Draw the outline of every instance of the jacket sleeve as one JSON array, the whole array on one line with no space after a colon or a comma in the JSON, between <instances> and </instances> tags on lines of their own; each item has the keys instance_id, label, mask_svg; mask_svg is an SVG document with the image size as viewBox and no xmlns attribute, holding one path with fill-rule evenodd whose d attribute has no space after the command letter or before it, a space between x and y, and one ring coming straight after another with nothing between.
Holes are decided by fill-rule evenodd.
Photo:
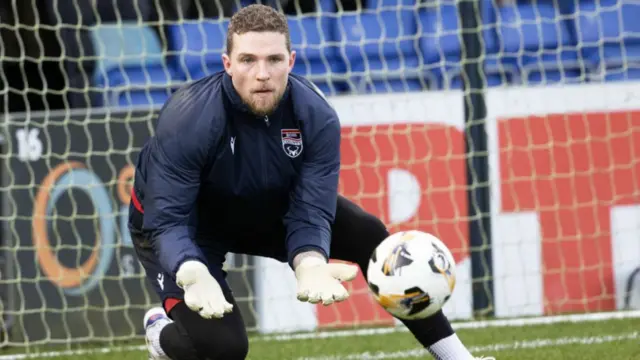
<instances>
[{"instance_id":1,"label":"jacket sleeve","mask_svg":"<svg viewBox=\"0 0 640 360\"><path fill-rule=\"evenodd\" d=\"M341 132L340 125L337 115L332 110L329 118L315 134L311 139L304 139L304 158L298 179L290 195L290 206L284 218L284 224L286 228L286 241L288 260L291 267L294 256L303 251L314 250L320 252L328 259L330 255L331 231L331 225L334 221L336 208L340 165L340 148Z\"/></svg>"},{"instance_id":2,"label":"jacket sleeve","mask_svg":"<svg viewBox=\"0 0 640 360\"><path fill-rule=\"evenodd\" d=\"M206 162L212 136L212 122L211 115L207 116L204 104L191 96L186 91L175 95L160 113L155 137L151 138L148 150L148 158L144 199L144 229L151 233L152 246L164 270L174 276L182 262L189 259L198 260L206 264L206 259L193 241L193 237L195 226L193 212L197 207L196 203L200 186L201 172Z\"/></svg>"}]
</instances>

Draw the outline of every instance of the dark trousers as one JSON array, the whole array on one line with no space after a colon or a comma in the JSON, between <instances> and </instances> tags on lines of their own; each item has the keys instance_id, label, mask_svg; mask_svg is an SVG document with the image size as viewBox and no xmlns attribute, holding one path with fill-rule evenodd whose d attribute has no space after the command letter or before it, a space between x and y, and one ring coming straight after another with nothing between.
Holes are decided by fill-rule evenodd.
<instances>
[{"instance_id":1,"label":"dark trousers","mask_svg":"<svg viewBox=\"0 0 640 360\"><path fill-rule=\"evenodd\" d=\"M227 299L234 307L234 312L225 315L222 319L205 319L189 309L182 301L171 307L168 315L175 321L163 329L160 340L163 349L172 360L211 360L215 359L234 360L245 359L248 352L248 341L242 316L237 307L232 294L222 277L222 270L215 268L210 270L222 285ZM331 258L356 263L366 277L369 258L376 246L386 238L389 234L384 224L376 217L366 212L354 203L343 197L338 197L336 216L332 229ZM445 316L440 312L427 319L410 321L403 321L419 342L426 347L453 333L449 323ZM181 297L180 293L173 296L173 292L180 292L170 278L164 279L162 289L158 288L156 276L160 268L149 255L149 249L143 249L135 245L149 278L156 288L164 302L168 297ZM279 251L267 255L280 257ZM284 252L284 240L279 240L282 245Z\"/></svg>"}]
</instances>

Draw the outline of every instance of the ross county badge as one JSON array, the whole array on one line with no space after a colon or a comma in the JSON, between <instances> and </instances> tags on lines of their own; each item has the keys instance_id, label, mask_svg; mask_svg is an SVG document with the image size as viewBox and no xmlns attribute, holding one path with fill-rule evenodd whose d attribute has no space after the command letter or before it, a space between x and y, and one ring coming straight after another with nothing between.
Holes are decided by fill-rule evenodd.
<instances>
[{"instance_id":1,"label":"ross county badge","mask_svg":"<svg viewBox=\"0 0 640 360\"><path fill-rule=\"evenodd\" d=\"M303 149L303 143L301 134L300 130L296 129L282 129L281 132L282 147L287 156L294 158L300 155Z\"/></svg>"}]
</instances>

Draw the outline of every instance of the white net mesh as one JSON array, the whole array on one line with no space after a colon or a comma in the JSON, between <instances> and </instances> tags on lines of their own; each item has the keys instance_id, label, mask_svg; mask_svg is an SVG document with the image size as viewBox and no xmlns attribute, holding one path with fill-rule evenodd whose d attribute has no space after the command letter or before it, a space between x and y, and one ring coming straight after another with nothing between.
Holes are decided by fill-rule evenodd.
<instances>
[{"instance_id":1,"label":"white net mesh","mask_svg":"<svg viewBox=\"0 0 640 360\"><path fill-rule=\"evenodd\" d=\"M298 60L294 71L312 79L331 99L343 122L343 168L339 191L388 223L392 231L414 228L435 233L451 247L459 266L456 293L445 309L451 318L472 319L474 312L503 316L544 315L552 313L615 310L638 305L630 276L640 264L638 166L640 88L636 83L640 3L632 1L528 1L516 5L508 1L474 1L479 27L462 31L456 1L371 0L362 5L357 1L290 1L270 2L286 11ZM178 86L220 70L228 16L246 1L213 1L13 0L0 3L0 76L5 135L2 162L2 308L5 345L125 340L141 335L143 312L158 301L135 257L126 225L132 167L139 149L153 132L157 109ZM371 300L361 275L351 286L354 294L348 302L325 308L298 303L291 291L296 288L287 266L259 258L231 254L226 269L249 330L288 331L337 326L395 324L394 320ZM485 126L487 149L470 155L489 158L489 184L470 179L479 169L467 169L465 118L475 110L465 113L466 49L463 34L480 30L482 77L486 90L486 116L474 120ZM479 204L467 200L470 188L489 186L492 228L491 236L469 231L470 210ZM475 244L493 252L488 261L471 262L470 238L479 237ZM491 301L485 307L473 304L480 293ZM484 274L474 285L471 277Z\"/></svg>"}]
</instances>

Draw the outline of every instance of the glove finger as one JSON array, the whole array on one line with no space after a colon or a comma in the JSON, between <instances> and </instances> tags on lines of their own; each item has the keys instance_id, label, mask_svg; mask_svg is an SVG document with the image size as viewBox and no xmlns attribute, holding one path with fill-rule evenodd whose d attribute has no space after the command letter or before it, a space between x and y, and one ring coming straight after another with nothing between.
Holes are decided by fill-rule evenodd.
<instances>
[{"instance_id":1,"label":"glove finger","mask_svg":"<svg viewBox=\"0 0 640 360\"><path fill-rule=\"evenodd\" d=\"M186 292L184 296L184 301L187 306L193 311L199 312L202 309L203 305L200 298L199 297L194 295L190 292Z\"/></svg>"},{"instance_id":2,"label":"glove finger","mask_svg":"<svg viewBox=\"0 0 640 360\"><path fill-rule=\"evenodd\" d=\"M212 318L221 319L224 315L225 313L223 308L215 308L217 309L212 309L210 315L209 313L210 317L208 318Z\"/></svg>"},{"instance_id":3,"label":"glove finger","mask_svg":"<svg viewBox=\"0 0 640 360\"><path fill-rule=\"evenodd\" d=\"M215 295L211 299L211 305L214 311L213 314L214 317L221 318L223 317L225 313L228 313L232 311L233 306L226 300L225 296L219 286L215 291Z\"/></svg>"},{"instance_id":4,"label":"glove finger","mask_svg":"<svg viewBox=\"0 0 640 360\"><path fill-rule=\"evenodd\" d=\"M356 277L358 273L359 267L355 265L340 263L331 263L327 265L331 276L340 281L351 281Z\"/></svg>"},{"instance_id":5,"label":"glove finger","mask_svg":"<svg viewBox=\"0 0 640 360\"><path fill-rule=\"evenodd\" d=\"M203 310L203 315L206 315L208 319L209 318L218 318L218 319L223 317L225 311L223 306L219 301L214 299L209 299L211 300L207 301L207 305Z\"/></svg>"},{"instance_id":6,"label":"glove finger","mask_svg":"<svg viewBox=\"0 0 640 360\"><path fill-rule=\"evenodd\" d=\"M349 297L349 292L339 281L335 280L331 282L332 283L328 287L329 292L334 302L338 302L343 301Z\"/></svg>"},{"instance_id":7,"label":"glove finger","mask_svg":"<svg viewBox=\"0 0 640 360\"><path fill-rule=\"evenodd\" d=\"M333 298L334 297L328 297L330 298L323 299L322 302L323 305L326 306L333 304L335 302Z\"/></svg>"},{"instance_id":8,"label":"glove finger","mask_svg":"<svg viewBox=\"0 0 640 360\"><path fill-rule=\"evenodd\" d=\"M209 307L207 306L204 307L200 309L202 310L198 311L198 312L201 317L206 319L210 319L212 317L212 313Z\"/></svg>"},{"instance_id":9,"label":"glove finger","mask_svg":"<svg viewBox=\"0 0 640 360\"><path fill-rule=\"evenodd\" d=\"M331 304L334 303L334 294L331 292L324 292L321 297L322 303L322 304L326 306Z\"/></svg>"},{"instance_id":10,"label":"glove finger","mask_svg":"<svg viewBox=\"0 0 640 360\"><path fill-rule=\"evenodd\" d=\"M337 283L333 290L333 297L337 303L345 300L349 298L350 295L347 289L339 283Z\"/></svg>"},{"instance_id":11,"label":"glove finger","mask_svg":"<svg viewBox=\"0 0 640 360\"><path fill-rule=\"evenodd\" d=\"M321 301L322 299L321 295L319 292L315 291L316 292L311 292L308 298L308 302L314 304L315 304Z\"/></svg>"},{"instance_id":12,"label":"glove finger","mask_svg":"<svg viewBox=\"0 0 640 360\"><path fill-rule=\"evenodd\" d=\"M309 289L305 287L299 287L297 293L297 299L301 301L307 301L309 298Z\"/></svg>"},{"instance_id":13,"label":"glove finger","mask_svg":"<svg viewBox=\"0 0 640 360\"><path fill-rule=\"evenodd\" d=\"M225 301L224 308L224 313L231 313L233 310L233 305Z\"/></svg>"},{"instance_id":14,"label":"glove finger","mask_svg":"<svg viewBox=\"0 0 640 360\"><path fill-rule=\"evenodd\" d=\"M232 312L233 305L228 302L224 296L221 290L218 297L212 299L212 305L214 310L213 317L221 318L225 315L223 314Z\"/></svg>"},{"instance_id":15,"label":"glove finger","mask_svg":"<svg viewBox=\"0 0 640 360\"><path fill-rule=\"evenodd\" d=\"M205 319L211 319L213 317L212 313L211 313L207 310L204 309L198 312L201 317Z\"/></svg>"},{"instance_id":16,"label":"glove finger","mask_svg":"<svg viewBox=\"0 0 640 360\"><path fill-rule=\"evenodd\" d=\"M222 315L226 313L230 313L232 311L233 307L233 305L232 305L228 302L226 300L223 296L218 303L217 301L216 304L216 309L220 309L221 316Z\"/></svg>"},{"instance_id":17,"label":"glove finger","mask_svg":"<svg viewBox=\"0 0 640 360\"><path fill-rule=\"evenodd\" d=\"M204 301L203 302L203 306L199 313L201 317L208 319L209 319L215 316L215 309L212 304L211 300L206 300Z\"/></svg>"},{"instance_id":18,"label":"glove finger","mask_svg":"<svg viewBox=\"0 0 640 360\"><path fill-rule=\"evenodd\" d=\"M224 315L225 313L223 309L221 308L212 309L212 310L210 314L210 318L212 318L221 319Z\"/></svg>"}]
</instances>

